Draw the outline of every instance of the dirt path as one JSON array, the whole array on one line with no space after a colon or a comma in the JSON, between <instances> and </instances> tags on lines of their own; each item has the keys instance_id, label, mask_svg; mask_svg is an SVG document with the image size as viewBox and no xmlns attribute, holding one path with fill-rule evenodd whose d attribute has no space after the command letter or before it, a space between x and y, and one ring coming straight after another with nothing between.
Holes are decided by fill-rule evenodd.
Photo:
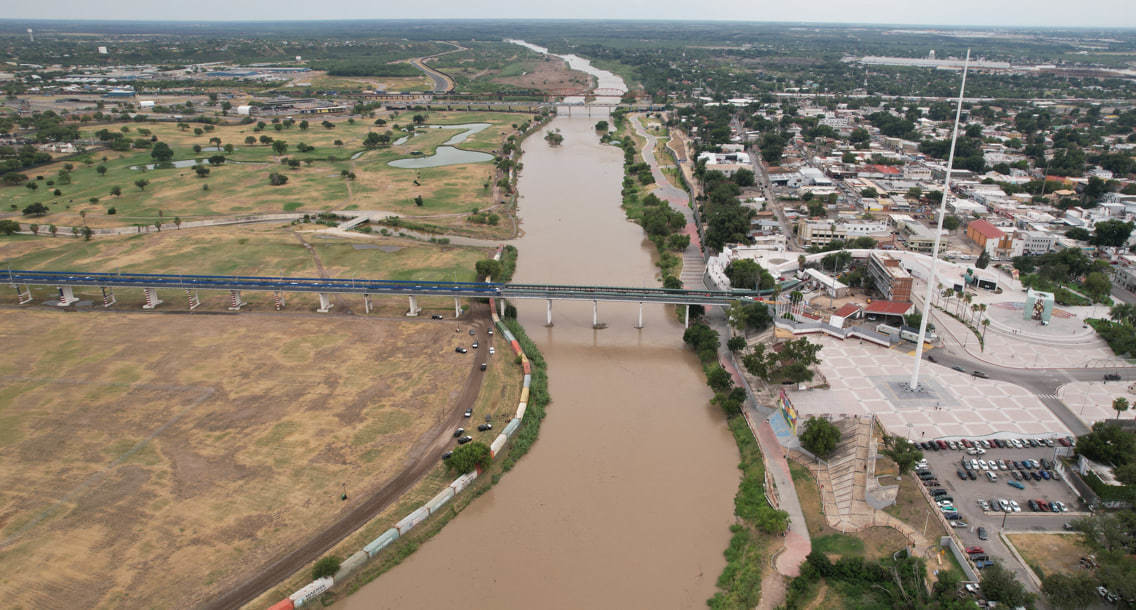
<instances>
[{"instance_id":1,"label":"dirt path","mask_svg":"<svg viewBox=\"0 0 1136 610\"><path fill-rule=\"evenodd\" d=\"M784 542L778 548L772 551L769 557L768 564L763 570L760 599L757 610L773 610L779 607L784 603L787 591L786 584L787 579L776 570L776 559L785 548Z\"/></svg>"},{"instance_id":2,"label":"dirt path","mask_svg":"<svg viewBox=\"0 0 1136 610\"><path fill-rule=\"evenodd\" d=\"M479 360L471 357L468 376L460 394L444 419L433 426L418 438L406 456L404 469L378 489L365 501L322 531L311 536L306 542L266 563L257 574L219 597L204 604L203 608L219 610L240 607L278 584L323 554L397 501L438 464L443 453L451 446L452 436L450 432L464 421L463 412L474 407L484 376L479 370ZM480 341L489 346L496 336L490 336L485 332L489 323L488 304L472 303L469 317Z\"/></svg>"},{"instance_id":3,"label":"dirt path","mask_svg":"<svg viewBox=\"0 0 1136 610\"><path fill-rule=\"evenodd\" d=\"M320 279L328 279L329 277L315 248L308 243L299 232L293 231L293 234L301 244L310 254L317 269ZM354 314L341 293L333 293L331 297L339 311L348 314Z\"/></svg>"}]
</instances>

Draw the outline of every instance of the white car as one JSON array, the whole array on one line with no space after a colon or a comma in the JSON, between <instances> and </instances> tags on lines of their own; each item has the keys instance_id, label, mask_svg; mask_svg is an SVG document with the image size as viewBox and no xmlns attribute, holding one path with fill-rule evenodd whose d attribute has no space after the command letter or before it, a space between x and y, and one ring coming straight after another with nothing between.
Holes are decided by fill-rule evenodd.
<instances>
[{"instance_id":1,"label":"white car","mask_svg":"<svg viewBox=\"0 0 1136 610\"><path fill-rule=\"evenodd\" d=\"M973 448L968 448L967 451L966 451L968 455L978 455L978 450L979 449L971 447Z\"/></svg>"},{"instance_id":2,"label":"white car","mask_svg":"<svg viewBox=\"0 0 1136 610\"><path fill-rule=\"evenodd\" d=\"M990 467L988 463L984 460L980 459L978 462L979 467L984 471L989 471Z\"/></svg>"},{"instance_id":3,"label":"white car","mask_svg":"<svg viewBox=\"0 0 1136 610\"><path fill-rule=\"evenodd\" d=\"M492 346L491 346L487 349L489 349L489 354L491 355L495 354L495 348Z\"/></svg>"},{"instance_id":4,"label":"white car","mask_svg":"<svg viewBox=\"0 0 1136 610\"><path fill-rule=\"evenodd\" d=\"M1015 500L1010 500L1009 503L1013 510L1013 512L1021 512L1021 507L1019 503Z\"/></svg>"}]
</instances>

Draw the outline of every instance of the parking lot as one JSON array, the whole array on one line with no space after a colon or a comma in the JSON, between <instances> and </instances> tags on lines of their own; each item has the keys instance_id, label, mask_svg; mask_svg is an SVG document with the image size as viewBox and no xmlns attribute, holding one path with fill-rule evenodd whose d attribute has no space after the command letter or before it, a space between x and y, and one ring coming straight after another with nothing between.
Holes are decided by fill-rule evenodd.
<instances>
[{"instance_id":1,"label":"parking lot","mask_svg":"<svg viewBox=\"0 0 1136 610\"><path fill-rule=\"evenodd\" d=\"M1046 464L1055 461L1055 448L1044 446L1029 448L997 448L992 445L979 455L968 454L967 448L923 451L928 469L939 483L937 487L945 490L967 526L955 529L964 547L980 546L990 558L1017 572L1024 582L1026 574L997 534L1003 531L1045 531L1062 530L1065 523L1081 516L1086 508L1062 476L1060 480L1035 480L1031 473L1044 471L1052 475L1054 468L1042 468L1042 459ZM1064 512L1036 512L1030 509L1029 500L1063 503L1068 510ZM980 508L979 500L989 503L1000 500L1016 501L1020 509L1013 512ZM960 479L959 471L968 472L961 462L965 459L969 466L971 460L986 460L988 469L974 468L975 478ZM1010 469L990 469L990 460L1004 462ZM1037 461L1038 465L1031 468L1022 464L1026 460ZM985 528L986 540L979 539L979 528ZM1018 489L1010 485L1011 480L1019 484L1025 489ZM1016 470L1023 480L1016 479L1011 473ZM1013 461L1018 461L1019 468L1013 469Z\"/></svg>"}]
</instances>

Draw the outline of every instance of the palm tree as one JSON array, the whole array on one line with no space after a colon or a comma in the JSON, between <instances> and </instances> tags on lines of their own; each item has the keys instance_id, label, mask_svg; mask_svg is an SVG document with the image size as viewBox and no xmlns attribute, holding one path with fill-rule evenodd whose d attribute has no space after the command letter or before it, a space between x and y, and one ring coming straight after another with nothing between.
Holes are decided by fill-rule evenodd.
<instances>
[{"instance_id":1,"label":"palm tree","mask_svg":"<svg viewBox=\"0 0 1136 610\"><path fill-rule=\"evenodd\" d=\"M1122 412L1128 410L1129 406L1129 403L1127 399L1123 397L1119 397L1113 400L1112 407L1117 413L1117 420Z\"/></svg>"},{"instance_id":2,"label":"palm tree","mask_svg":"<svg viewBox=\"0 0 1136 610\"><path fill-rule=\"evenodd\" d=\"M985 335L987 327L991 324L989 319L983 319L981 323L983 327L982 338L983 342L983 346L984 344Z\"/></svg>"},{"instance_id":3,"label":"palm tree","mask_svg":"<svg viewBox=\"0 0 1136 610\"><path fill-rule=\"evenodd\" d=\"M977 318L979 311L980 306L977 304L973 304L975 305L971 305L972 316L971 317L972 323Z\"/></svg>"}]
</instances>

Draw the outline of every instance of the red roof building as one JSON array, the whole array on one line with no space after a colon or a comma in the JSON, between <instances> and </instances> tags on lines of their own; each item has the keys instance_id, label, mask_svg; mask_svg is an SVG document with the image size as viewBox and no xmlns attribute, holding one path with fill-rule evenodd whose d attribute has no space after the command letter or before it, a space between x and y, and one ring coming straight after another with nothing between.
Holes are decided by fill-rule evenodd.
<instances>
[{"instance_id":1,"label":"red roof building","mask_svg":"<svg viewBox=\"0 0 1136 610\"><path fill-rule=\"evenodd\" d=\"M995 250L1002 249L1002 250L1011 248L1012 236L985 220L973 220L967 224L966 232L968 237L988 253L993 254Z\"/></svg>"},{"instance_id":2,"label":"red roof building","mask_svg":"<svg viewBox=\"0 0 1136 610\"><path fill-rule=\"evenodd\" d=\"M871 303L864 309L864 313L870 315L904 316L916 310L913 304L909 302L879 300Z\"/></svg>"}]
</instances>

